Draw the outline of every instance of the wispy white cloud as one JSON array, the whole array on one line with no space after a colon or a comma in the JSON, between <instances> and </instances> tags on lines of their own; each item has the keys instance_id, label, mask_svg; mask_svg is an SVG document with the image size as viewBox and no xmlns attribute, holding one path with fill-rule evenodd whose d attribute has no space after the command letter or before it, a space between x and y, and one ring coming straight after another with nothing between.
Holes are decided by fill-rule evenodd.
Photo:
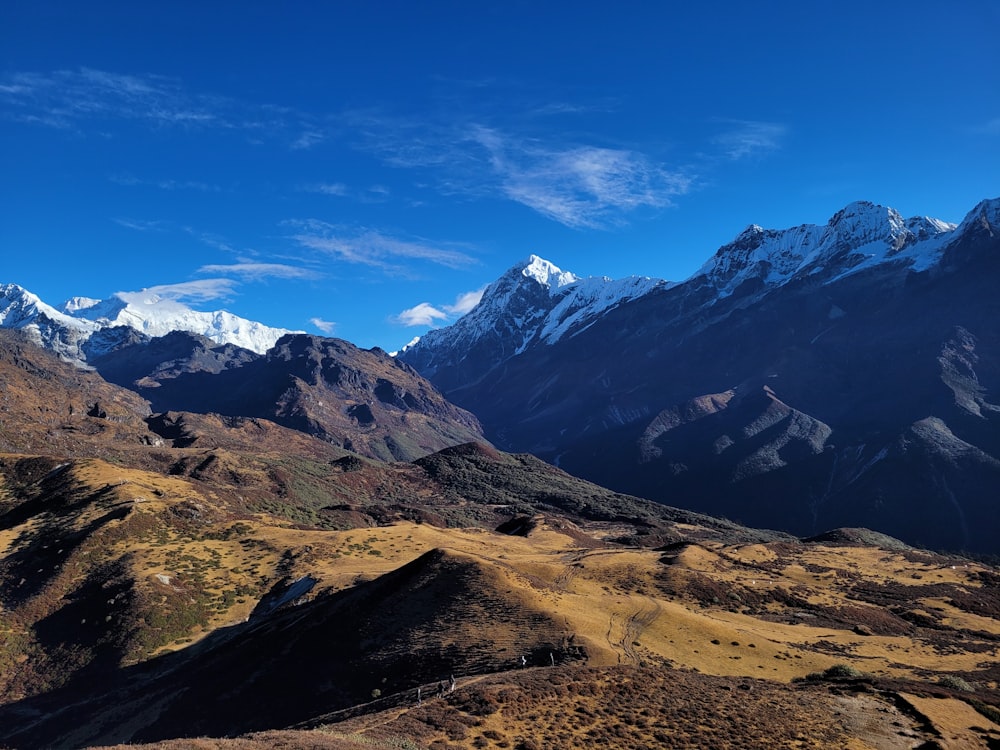
<instances>
[{"instance_id":1,"label":"wispy white cloud","mask_svg":"<svg viewBox=\"0 0 1000 750\"><path fill-rule=\"evenodd\" d=\"M127 301L143 302L153 299L166 300L177 302L197 303L232 298L237 282L231 279L223 278L206 279L155 286L147 288L137 292L120 292L116 295Z\"/></svg>"},{"instance_id":2,"label":"wispy white cloud","mask_svg":"<svg viewBox=\"0 0 1000 750\"><path fill-rule=\"evenodd\" d=\"M445 305L444 309L450 316L461 316L473 309L480 301L486 288L485 286L477 290L463 293L459 295L453 305Z\"/></svg>"},{"instance_id":3,"label":"wispy white cloud","mask_svg":"<svg viewBox=\"0 0 1000 750\"><path fill-rule=\"evenodd\" d=\"M641 208L659 208L671 205L673 198L689 191L691 179L682 173L665 170L642 154L631 150L586 146L559 148L517 140L491 129L477 127L469 136L486 150L503 195L571 228L602 228L623 223L628 213Z\"/></svg>"},{"instance_id":4,"label":"wispy white cloud","mask_svg":"<svg viewBox=\"0 0 1000 750\"><path fill-rule=\"evenodd\" d=\"M154 128L210 129L240 132L253 139L273 138L283 141L292 149L310 147L326 137L322 119L286 107L242 101L233 98L188 90L179 79L156 75L125 74L88 68L44 72L17 72L0 75L0 117L29 124L84 131L99 127L103 133L109 122L132 121Z\"/></svg>"},{"instance_id":5,"label":"wispy white cloud","mask_svg":"<svg viewBox=\"0 0 1000 750\"><path fill-rule=\"evenodd\" d=\"M113 218L114 222L129 229L144 232L168 232L181 233L192 237L204 245L229 254L236 254L237 250L233 247L227 239L217 234L206 232L190 226L179 225L174 222L165 220L146 220L126 218Z\"/></svg>"},{"instance_id":6,"label":"wispy white cloud","mask_svg":"<svg viewBox=\"0 0 1000 750\"><path fill-rule=\"evenodd\" d=\"M437 308L426 302L422 302L415 306L405 310L395 316L394 321L405 326L429 326L434 325L435 321L442 320L447 320L450 316L445 312Z\"/></svg>"},{"instance_id":7,"label":"wispy white cloud","mask_svg":"<svg viewBox=\"0 0 1000 750\"><path fill-rule=\"evenodd\" d=\"M316 193L336 197L350 198L363 203L382 203L389 199L392 191L384 185L374 184L364 188L352 188L345 183L337 182L325 182L306 185L299 189L305 192Z\"/></svg>"},{"instance_id":8,"label":"wispy white cloud","mask_svg":"<svg viewBox=\"0 0 1000 750\"><path fill-rule=\"evenodd\" d=\"M236 254L238 251L233 247L228 239L215 233L207 232L188 226L184 226L179 228L185 233L193 237L203 244L214 249L231 254Z\"/></svg>"},{"instance_id":9,"label":"wispy white cloud","mask_svg":"<svg viewBox=\"0 0 1000 750\"><path fill-rule=\"evenodd\" d=\"M972 129L974 133L982 135L996 136L1000 136L1000 116L980 125Z\"/></svg>"},{"instance_id":10,"label":"wispy white cloud","mask_svg":"<svg viewBox=\"0 0 1000 750\"><path fill-rule=\"evenodd\" d=\"M368 187L360 194L360 201L367 203L380 203L389 199L392 191L385 185L376 184Z\"/></svg>"},{"instance_id":11,"label":"wispy white cloud","mask_svg":"<svg viewBox=\"0 0 1000 750\"><path fill-rule=\"evenodd\" d=\"M320 278L321 274L311 269L286 264L253 262L242 262L234 264L213 264L202 266L197 273L218 274L229 276L236 276L246 281L260 281L272 278L307 280Z\"/></svg>"},{"instance_id":12,"label":"wispy white cloud","mask_svg":"<svg viewBox=\"0 0 1000 750\"><path fill-rule=\"evenodd\" d=\"M343 183L336 182L334 183L317 183L306 186L302 189L307 192L311 192L340 197L344 197L348 195L349 189L347 185Z\"/></svg>"},{"instance_id":13,"label":"wispy white cloud","mask_svg":"<svg viewBox=\"0 0 1000 750\"><path fill-rule=\"evenodd\" d=\"M325 320L318 317L312 317L309 321L312 325L325 334L333 334L337 324L334 322Z\"/></svg>"},{"instance_id":14,"label":"wispy white cloud","mask_svg":"<svg viewBox=\"0 0 1000 750\"><path fill-rule=\"evenodd\" d=\"M146 220L123 218L118 217L111 220L115 223L121 226L135 231L146 232L152 231L157 232L167 231L170 227L169 223L158 220Z\"/></svg>"},{"instance_id":15,"label":"wispy white cloud","mask_svg":"<svg viewBox=\"0 0 1000 750\"><path fill-rule=\"evenodd\" d=\"M376 267L388 272L399 273L407 272L398 263L403 260L421 260L451 268L459 268L475 263L475 259L462 248L448 243L434 243L421 239L401 239L376 229L347 227L314 220L294 220L286 223L296 231L291 238L301 246L324 254L345 262Z\"/></svg>"},{"instance_id":16,"label":"wispy white cloud","mask_svg":"<svg viewBox=\"0 0 1000 750\"><path fill-rule=\"evenodd\" d=\"M303 132L292 142L290 146L292 150L307 150L320 143L326 140L326 134L317 130L308 130Z\"/></svg>"},{"instance_id":17,"label":"wispy white cloud","mask_svg":"<svg viewBox=\"0 0 1000 750\"><path fill-rule=\"evenodd\" d=\"M202 192L221 192L220 186L193 180L182 180L166 179L156 180L140 179L130 174L112 175L109 179L118 185L127 186L155 187L159 189L171 191L180 190L188 190Z\"/></svg>"},{"instance_id":18,"label":"wispy white cloud","mask_svg":"<svg viewBox=\"0 0 1000 750\"><path fill-rule=\"evenodd\" d=\"M69 127L82 120L98 118L118 118L149 121L161 124L203 125L208 124L229 125L219 112L219 100L187 95L175 80L160 76L139 76L83 68L76 70L64 70L47 73L13 73L4 77L0 92L17 113L45 118L48 124Z\"/></svg>"},{"instance_id":19,"label":"wispy white cloud","mask_svg":"<svg viewBox=\"0 0 1000 750\"><path fill-rule=\"evenodd\" d=\"M726 127L725 131L713 138L713 142L728 158L736 160L758 155L779 149L788 131L787 126L779 123L744 120L718 120Z\"/></svg>"},{"instance_id":20,"label":"wispy white cloud","mask_svg":"<svg viewBox=\"0 0 1000 750\"><path fill-rule=\"evenodd\" d=\"M368 136L368 147L393 167L430 170L438 190L475 197L497 196L520 203L548 218L573 228L605 228L622 225L639 209L657 209L672 205L673 199L690 191L693 178L682 170L668 168L647 154L633 149L560 142L475 123L446 124L395 120L367 114L354 121L360 132Z\"/></svg>"},{"instance_id":21,"label":"wispy white cloud","mask_svg":"<svg viewBox=\"0 0 1000 750\"><path fill-rule=\"evenodd\" d=\"M196 274L210 275L215 277L150 289L164 298L185 297L197 302L230 297L242 284L264 282L274 279L309 281L322 278L324 274L309 265L309 259L290 259L294 262L270 262L260 259L261 255L252 250L238 251L228 238L192 227L180 225L167 221L145 221L119 218L114 221L124 227L143 232L168 232L190 237L202 244L236 258L236 263L204 264L196 270Z\"/></svg>"},{"instance_id":22,"label":"wispy white cloud","mask_svg":"<svg viewBox=\"0 0 1000 750\"><path fill-rule=\"evenodd\" d=\"M485 290L485 286L477 290L463 293L458 295L454 304L437 307L427 302L423 302L396 315L391 320L396 323L407 326L432 326L439 322L451 321L465 314L471 310L479 303Z\"/></svg>"}]
</instances>

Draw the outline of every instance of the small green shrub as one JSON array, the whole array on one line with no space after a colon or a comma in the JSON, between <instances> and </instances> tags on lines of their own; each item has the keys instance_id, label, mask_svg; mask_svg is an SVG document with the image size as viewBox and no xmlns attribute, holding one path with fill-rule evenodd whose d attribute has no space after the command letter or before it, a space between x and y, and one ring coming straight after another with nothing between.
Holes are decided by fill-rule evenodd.
<instances>
[{"instance_id":1,"label":"small green shrub","mask_svg":"<svg viewBox=\"0 0 1000 750\"><path fill-rule=\"evenodd\" d=\"M848 680L871 679L871 675L867 673L863 672L848 664L838 663L821 672L816 672L808 674L805 678L800 678L806 681L819 681L826 680L831 681Z\"/></svg>"},{"instance_id":2,"label":"small green shrub","mask_svg":"<svg viewBox=\"0 0 1000 750\"><path fill-rule=\"evenodd\" d=\"M962 678L955 675L948 674L941 676L938 680L938 684L956 690L964 692L976 692L972 685Z\"/></svg>"}]
</instances>

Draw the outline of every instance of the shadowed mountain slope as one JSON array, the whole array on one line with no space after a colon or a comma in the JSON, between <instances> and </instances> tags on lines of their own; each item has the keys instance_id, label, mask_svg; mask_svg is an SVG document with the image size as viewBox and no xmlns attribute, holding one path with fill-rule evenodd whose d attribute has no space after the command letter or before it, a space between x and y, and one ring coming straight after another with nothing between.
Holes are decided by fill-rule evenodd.
<instances>
[{"instance_id":1,"label":"shadowed mountain slope","mask_svg":"<svg viewBox=\"0 0 1000 750\"><path fill-rule=\"evenodd\" d=\"M465 676L512 667L524 654L535 663L555 652L568 659L567 632L530 599L531 586L513 582L516 573L461 553L434 549L397 570L335 595L320 596L311 602L245 626L236 626L199 645L201 656L170 667L177 656L124 673L118 683L104 683L99 699L79 701L89 690L78 682L36 706L52 705L36 729L22 716L22 730L9 736L14 743L27 736L34 745L79 745L120 740L147 740L173 736L182 725L187 736L229 734L293 724L323 713L364 703L379 695L415 690L417 686L446 681L455 673ZM118 716L133 716L125 732ZM135 730L135 718L142 716L143 727ZM96 729L117 722L118 728ZM67 727L82 727L67 734Z\"/></svg>"},{"instance_id":2,"label":"shadowed mountain slope","mask_svg":"<svg viewBox=\"0 0 1000 750\"><path fill-rule=\"evenodd\" d=\"M1000 528L994 497L1000 478L1000 303L994 291L1000 268L1000 200L979 204L958 227L928 220L905 220L889 208L858 203L839 211L824 228L807 226L778 231L750 227L684 283L651 285L639 296L622 298L558 338L534 335L499 361L471 355L470 325L462 319L400 354L428 375L451 400L475 411L490 439L501 449L530 452L601 485L668 503L806 535L837 525L865 525L931 547L997 553ZM484 296L483 309L500 318L490 328L475 310L467 316L487 338L533 313ZM549 290L555 302L574 293L573 282ZM519 286L539 286L537 279L511 271Z\"/></svg>"},{"instance_id":3,"label":"shadowed mountain slope","mask_svg":"<svg viewBox=\"0 0 1000 750\"><path fill-rule=\"evenodd\" d=\"M191 334L176 332L159 340L117 350L94 362L101 374L149 399L155 411L213 412L228 416L264 418L317 437L355 453L385 460L410 460L447 446L483 438L476 417L450 404L414 370L379 350L362 350L345 341L305 335L286 335L263 357L231 346L215 346Z\"/></svg>"},{"instance_id":4,"label":"shadowed mountain slope","mask_svg":"<svg viewBox=\"0 0 1000 750\"><path fill-rule=\"evenodd\" d=\"M81 370L61 361L53 354L38 347L21 331L0 328L0 451L18 451L71 452L83 446L95 455L127 445L135 445L150 436L144 420L150 413L149 403L134 393L109 384L95 373Z\"/></svg>"}]
</instances>

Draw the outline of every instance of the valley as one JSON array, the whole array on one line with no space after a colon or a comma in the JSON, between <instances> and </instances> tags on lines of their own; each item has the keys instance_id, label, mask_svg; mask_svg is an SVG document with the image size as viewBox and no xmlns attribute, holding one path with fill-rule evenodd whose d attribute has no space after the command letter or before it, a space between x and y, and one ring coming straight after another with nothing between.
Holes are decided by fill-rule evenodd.
<instances>
[{"instance_id":1,"label":"valley","mask_svg":"<svg viewBox=\"0 0 1000 750\"><path fill-rule=\"evenodd\" d=\"M60 329L55 347L40 346L35 322L0 334L0 748L415 748L732 747L959 748L1000 746L1000 580L995 557L995 340L985 288L993 268L992 204L949 245L954 227L910 221L899 247L918 247L933 233L942 267L875 262L827 285L788 269L779 286L747 286L767 232L749 231L715 259L715 297L702 286L582 280L535 258L496 285L500 321L518 304L553 304L522 339L460 338L469 359L443 369L413 350L396 357L334 339L274 331L275 344L264 354L183 330L150 339L120 329ZM480 353L505 352L503 368L473 374ZM699 299L700 313L652 322ZM853 207L830 224L872 214L872 206ZM597 356L592 336L620 355L614 362ZM749 338L764 323L771 349ZM982 274L970 283L959 270L966 261ZM650 378L637 359L672 377ZM502 451L530 438L527 452ZM905 372L908 388L891 398Z\"/></svg>"}]
</instances>

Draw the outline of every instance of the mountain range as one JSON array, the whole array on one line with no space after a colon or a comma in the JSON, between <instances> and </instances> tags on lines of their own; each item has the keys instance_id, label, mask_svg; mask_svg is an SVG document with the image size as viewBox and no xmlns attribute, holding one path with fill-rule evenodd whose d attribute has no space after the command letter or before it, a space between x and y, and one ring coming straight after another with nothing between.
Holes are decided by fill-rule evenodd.
<instances>
[{"instance_id":1,"label":"mountain range","mask_svg":"<svg viewBox=\"0 0 1000 750\"><path fill-rule=\"evenodd\" d=\"M103 301L77 296L55 307L44 302L36 295L14 283L0 284L0 327L21 329L36 343L52 350L69 361L84 363L91 357L101 355L125 343L144 341L178 330L201 334L220 344L231 344L263 354L273 346L280 337L291 332L239 317L225 311L199 312L169 298L162 297L154 292L120 293Z\"/></svg>"},{"instance_id":2,"label":"mountain range","mask_svg":"<svg viewBox=\"0 0 1000 750\"><path fill-rule=\"evenodd\" d=\"M866 526L930 548L997 553L1000 518L994 511L994 488L1000 484L1000 408L993 393L1000 383L1000 317L993 291L1000 238L1000 199L982 201L958 226L926 217L905 218L891 208L858 201L837 212L827 223L774 231L750 225L687 280L581 278L533 255L488 286L477 306L453 324L429 333L394 356L339 341L274 329L220 312L200 313L151 295L122 295L100 302L78 298L54 309L13 283L0 287L0 326L16 328L66 359L140 394L155 412L210 412L229 417L270 419L371 458L409 460L460 442L488 439L502 450L531 453L605 487L754 525L808 535L836 526Z\"/></svg>"},{"instance_id":3,"label":"mountain range","mask_svg":"<svg viewBox=\"0 0 1000 750\"><path fill-rule=\"evenodd\" d=\"M38 347L21 331L0 331L0 744L8 748L212 747L248 750L277 746L358 750L365 748L651 746L788 747L806 744L876 750L898 747L971 746L1000 742L996 655L1000 629L1000 574L983 563L925 552L866 529L840 529L803 540L611 492L525 454L505 454L481 442L458 445L409 461L368 459L325 440L265 419L187 412L155 413L143 398Z\"/></svg>"},{"instance_id":4,"label":"mountain range","mask_svg":"<svg viewBox=\"0 0 1000 750\"><path fill-rule=\"evenodd\" d=\"M1000 485L1000 437L995 392L1000 383L1000 316L994 291L1000 253L1000 199L977 205L958 226L927 218L905 219L892 209L863 202L848 205L825 224L770 231L752 225L719 250L687 281L580 279L535 256L516 266L487 288L478 306L451 326L431 332L398 355L437 385L449 400L475 413L498 448L530 452L600 484L673 504L804 534L847 523L868 526L930 547L997 552L1000 517L995 511L995 488Z\"/></svg>"},{"instance_id":5,"label":"mountain range","mask_svg":"<svg viewBox=\"0 0 1000 750\"><path fill-rule=\"evenodd\" d=\"M1000 573L987 559L917 549L908 540L995 554L990 513L995 476L996 305L997 203L987 201L957 227L925 219L904 221L887 209L855 203L823 227L772 232L751 227L688 281L580 279L534 256L498 280L469 315L394 357L335 339L279 332L264 352L240 345L186 315L189 326L152 337L103 312L91 331L9 285L0 342L0 747L35 748L395 748L756 747L947 748L1000 746ZM727 508L772 519L772 531L700 512L695 507ZM660 502L591 482L564 469L646 489ZM873 520L877 530L827 522L842 517ZM549 460L503 447L531 443ZM467 357L445 345L460 334ZM880 532L899 527L907 540Z\"/></svg>"}]
</instances>

